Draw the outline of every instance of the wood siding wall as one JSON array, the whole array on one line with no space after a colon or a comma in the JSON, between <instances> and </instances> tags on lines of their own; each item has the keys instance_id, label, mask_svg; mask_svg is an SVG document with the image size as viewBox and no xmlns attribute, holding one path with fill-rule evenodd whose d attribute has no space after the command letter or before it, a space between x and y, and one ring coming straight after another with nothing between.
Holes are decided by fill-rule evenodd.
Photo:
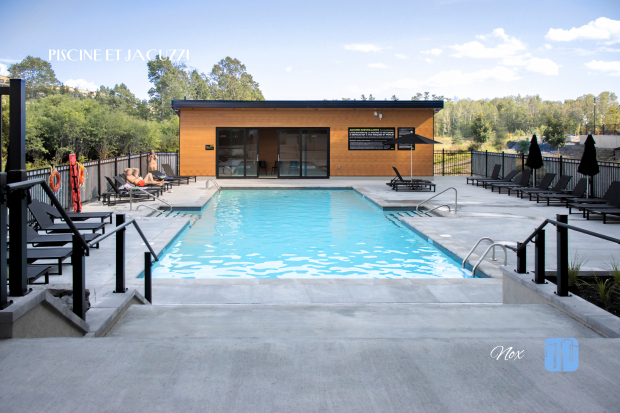
<instances>
[{"instance_id":1,"label":"wood siding wall","mask_svg":"<svg viewBox=\"0 0 620 413\"><path fill-rule=\"evenodd\" d=\"M190 108L180 110L180 175L216 176L216 150L209 151L205 150L205 145L216 145L216 127L255 127L259 128L288 127L323 127L330 128L330 176L393 176L392 166L396 166L403 175L409 175L410 167L410 152L397 150L393 151L348 151L348 127L416 127L416 133L429 138L433 138L433 109L400 109L382 110L383 118L380 122L374 115L373 110L363 109L210 109ZM434 145L417 145L413 153L413 176L433 176L433 157Z\"/></svg>"}]
</instances>

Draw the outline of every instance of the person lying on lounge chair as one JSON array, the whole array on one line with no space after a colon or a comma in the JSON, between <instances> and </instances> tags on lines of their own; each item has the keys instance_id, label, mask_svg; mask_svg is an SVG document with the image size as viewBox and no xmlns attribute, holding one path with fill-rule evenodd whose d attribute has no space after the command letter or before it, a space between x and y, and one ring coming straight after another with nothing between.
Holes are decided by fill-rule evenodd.
<instances>
[{"instance_id":1,"label":"person lying on lounge chair","mask_svg":"<svg viewBox=\"0 0 620 413\"><path fill-rule=\"evenodd\" d=\"M147 185L154 185L161 186L165 185L163 181L158 181L154 179L152 174L149 173L143 178L139 176L139 170L136 168L127 168L124 170L126 177L127 181L137 186L141 187Z\"/></svg>"}]
</instances>

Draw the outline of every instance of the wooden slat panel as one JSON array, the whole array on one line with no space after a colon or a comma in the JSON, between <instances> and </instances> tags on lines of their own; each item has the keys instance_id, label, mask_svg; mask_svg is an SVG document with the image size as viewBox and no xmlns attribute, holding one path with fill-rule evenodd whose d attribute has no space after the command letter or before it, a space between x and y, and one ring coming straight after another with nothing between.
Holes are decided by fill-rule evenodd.
<instances>
[{"instance_id":1,"label":"wooden slat panel","mask_svg":"<svg viewBox=\"0 0 620 413\"><path fill-rule=\"evenodd\" d=\"M217 127L253 127L266 128L289 127L323 127L330 128L330 160L331 176L393 176L392 166L396 166L404 176L410 174L410 151L348 151L348 127L415 127L418 134L429 138L433 138L433 109L404 109L382 110L383 118L380 122L371 110L339 109L181 109L180 147L181 175L215 175L216 151L205 151L205 145L216 145L215 132ZM417 145L413 155L413 174L417 176L433 176L433 145ZM268 160L269 169L273 164L273 160Z\"/></svg>"}]
</instances>

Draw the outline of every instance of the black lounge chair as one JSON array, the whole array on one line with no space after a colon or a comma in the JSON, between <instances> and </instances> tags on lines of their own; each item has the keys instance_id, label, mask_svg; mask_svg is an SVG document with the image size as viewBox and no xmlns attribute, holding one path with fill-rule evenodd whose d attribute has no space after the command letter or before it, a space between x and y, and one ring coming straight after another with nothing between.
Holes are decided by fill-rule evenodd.
<instances>
[{"instance_id":1,"label":"black lounge chair","mask_svg":"<svg viewBox=\"0 0 620 413\"><path fill-rule=\"evenodd\" d=\"M587 188L587 178L581 178L576 185L572 192L568 194L537 194L537 202L538 204L541 198L547 200L547 206L549 206L551 200L557 201L564 202L566 207L568 207L568 203L580 198L583 198L586 192Z\"/></svg>"},{"instance_id":2,"label":"black lounge chair","mask_svg":"<svg viewBox=\"0 0 620 413\"><path fill-rule=\"evenodd\" d=\"M398 191L398 187L401 186L409 187L410 186L426 186L430 189L435 186L431 181L427 180L416 179L408 180L403 179L403 178L396 167L392 167L397 176L389 182L385 184L389 186L394 190Z\"/></svg>"},{"instance_id":3,"label":"black lounge chair","mask_svg":"<svg viewBox=\"0 0 620 413\"><path fill-rule=\"evenodd\" d=\"M101 222L108 218L110 219L110 223L112 224L112 212L81 212L77 213L73 212L67 212L67 214L72 221L82 221L90 219L101 219ZM62 219L62 217L58 210L54 207L50 205L42 203L41 205L45 210L51 217L53 222L56 219Z\"/></svg>"},{"instance_id":4,"label":"black lounge chair","mask_svg":"<svg viewBox=\"0 0 620 413\"><path fill-rule=\"evenodd\" d=\"M482 180L489 179L496 180L500 179L499 175L501 168L501 164L496 164L493 170L490 178L472 177L467 177L466 179L466 183L469 184L471 180L472 186L476 182L482 179Z\"/></svg>"},{"instance_id":5,"label":"black lounge chair","mask_svg":"<svg viewBox=\"0 0 620 413\"><path fill-rule=\"evenodd\" d=\"M176 183L179 187L182 181L187 180L184 178L176 178L168 176L167 174L157 170L153 170L155 171L150 171L152 174L156 179L171 183L171 184Z\"/></svg>"},{"instance_id":6,"label":"black lounge chair","mask_svg":"<svg viewBox=\"0 0 620 413\"><path fill-rule=\"evenodd\" d=\"M144 186L140 187L130 182L126 178L126 174L122 173L124 174L117 175L113 177L116 182L120 185L119 189L126 184L133 186L131 187L139 188L149 193L153 193L157 196L161 196L164 192L172 188L172 184L169 182L164 182L163 185L147 184ZM136 192L141 192L140 190Z\"/></svg>"},{"instance_id":7,"label":"black lounge chair","mask_svg":"<svg viewBox=\"0 0 620 413\"><path fill-rule=\"evenodd\" d=\"M194 179L195 183L197 178L196 176L185 176L175 175L170 165L168 164L162 164L163 169L167 176L174 178L188 179L187 180L187 184L189 184L189 179Z\"/></svg>"},{"instance_id":8,"label":"black lounge chair","mask_svg":"<svg viewBox=\"0 0 620 413\"><path fill-rule=\"evenodd\" d=\"M620 181L613 181L602 198L593 198L585 199L580 202L572 202L568 204L569 210L569 214L571 214L573 208L582 211L585 218L587 209L615 209L620 208Z\"/></svg>"},{"instance_id":9,"label":"black lounge chair","mask_svg":"<svg viewBox=\"0 0 620 413\"><path fill-rule=\"evenodd\" d=\"M520 172L517 170L513 170L507 174L503 179L495 179L487 178L481 179L477 181L476 186L478 186L478 184L482 183L483 187L487 189L487 184L498 183L508 183L512 182L513 178Z\"/></svg>"},{"instance_id":10,"label":"black lounge chair","mask_svg":"<svg viewBox=\"0 0 620 413\"><path fill-rule=\"evenodd\" d=\"M48 232L52 231L55 232L71 232L71 230L66 223L59 223L55 224L42 206L40 201L34 201L27 206L35 219L40 230ZM93 233L101 229L104 234L105 232L105 223L86 223L78 222L72 224L79 230L85 230L92 231Z\"/></svg>"},{"instance_id":11,"label":"black lounge chair","mask_svg":"<svg viewBox=\"0 0 620 413\"><path fill-rule=\"evenodd\" d=\"M587 218L589 221L590 215L590 213L600 215L602 215L603 219L603 223L606 224L607 219L607 215L620 216L620 208L614 209L593 208L589 208L587 211Z\"/></svg>"},{"instance_id":12,"label":"black lounge chair","mask_svg":"<svg viewBox=\"0 0 620 413\"><path fill-rule=\"evenodd\" d=\"M502 188L511 188L528 187L530 182L531 174L531 170L525 169L519 176L514 182L504 183L490 183L492 191L493 193L494 188L498 188L500 195Z\"/></svg>"},{"instance_id":13,"label":"black lounge chair","mask_svg":"<svg viewBox=\"0 0 620 413\"><path fill-rule=\"evenodd\" d=\"M546 173L544 177L543 177L538 185L534 189L548 190L549 187L555 178L556 174L554 173ZM506 186L502 188L508 189L508 195L510 195L512 191L516 191L518 196L520 190L530 188L526 186L522 187L514 186ZM502 187L499 191L501 192Z\"/></svg>"},{"instance_id":14,"label":"black lounge chair","mask_svg":"<svg viewBox=\"0 0 620 413\"><path fill-rule=\"evenodd\" d=\"M122 177L116 177L113 179L109 177L105 177L113 191L114 199L115 199L114 203L118 202L118 199L123 200L123 198L130 198L129 190L125 189L122 185L124 185L124 181ZM160 190L143 189L145 192L136 189L132 189L132 193L131 195L135 200L144 199L149 199L155 196L160 194ZM108 197L108 205L112 205L111 201L111 197ZM156 195L152 195L154 191ZM130 199L125 199L128 201Z\"/></svg>"},{"instance_id":15,"label":"black lounge chair","mask_svg":"<svg viewBox=\"0 0 620 413\"><path fill-rule=\"evenodd\" d=\"M50 266L42 265L27 265L27 280L28 284L33 285L43 284L41 283L34 283L37 279L43 276L45 281L44 284L49 284Z\"/></svg>"},{"instance_id":16,"label":"black lounge chair","mask_svg":"<svg viewBox=\"0 0 620 413\"><path fill-rule=\"evenodd\" d=\"M62 264L67 258L71 257L73 249L71 248L27 248L27 263L30 264L39 260L56 260L58 267L58 272L54 275L62 275ZM8 253L10 254L10 249Z\"/></svg>"},{"instance_id":17,"label":"black lounge chair","mask_svg":"<svg viewBox=\"0 0 620 413\"><path fill-rule=\"evenodd\" d=\"M517 189L517 192L520 197L523 198L523 194L529 194L529 199L531 202L533 194L542 193L558 194L562 194L564 190L572 178L572 176L567 175L565 176L561 176L558 181L554 187L550 189L530 188L523 188Z\"/></svg>"},{"instance_id":18,"label":"black lounge chair","mask_svg":"<svg viewBox=\"0 0 620 413\"><path fill-rule=\"evenodd\" d=\"M72 242L73 234L62 233L58 234L40 234L30 226L27 226L26 232L27 239L27 243L31 244L35 247L63 246ZM99 236L98 232L89 234L82 234L82 235L86 242L90 242Z\"/></svg>"}]
</instances>

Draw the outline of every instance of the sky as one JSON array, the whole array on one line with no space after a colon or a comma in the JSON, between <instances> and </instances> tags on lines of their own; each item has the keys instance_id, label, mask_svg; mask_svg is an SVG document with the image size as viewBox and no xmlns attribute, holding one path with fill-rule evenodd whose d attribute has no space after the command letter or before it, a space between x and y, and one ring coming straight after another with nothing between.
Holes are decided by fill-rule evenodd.
<instances>
[{"instance_id":1,"label":"sky","mask_svg":"<svg viewBox=\"0 0 620 413\"><path fill-rule=\"evenodd\" d=\"M5 74L9 65L31 55L50 62L58 79L66 85L93 90L102 85L108 87L124 82L138 98L148 99L147 55L153 59L158 50L208 75L215 63L227 56L239 59L258 83L267 100L300 100L358 98L363 94L382 99L394 96L406 101L420 91L450 97L475 99L538 94L545 100L572 99L587 93L597 94L603 91L620 92L620 0L507 1L489 0L379 1L293 1L127 1L45 1L23 0L3 4L3 16L15 16L1 24L0 74Z\"/></svg>"}]
</instances>

